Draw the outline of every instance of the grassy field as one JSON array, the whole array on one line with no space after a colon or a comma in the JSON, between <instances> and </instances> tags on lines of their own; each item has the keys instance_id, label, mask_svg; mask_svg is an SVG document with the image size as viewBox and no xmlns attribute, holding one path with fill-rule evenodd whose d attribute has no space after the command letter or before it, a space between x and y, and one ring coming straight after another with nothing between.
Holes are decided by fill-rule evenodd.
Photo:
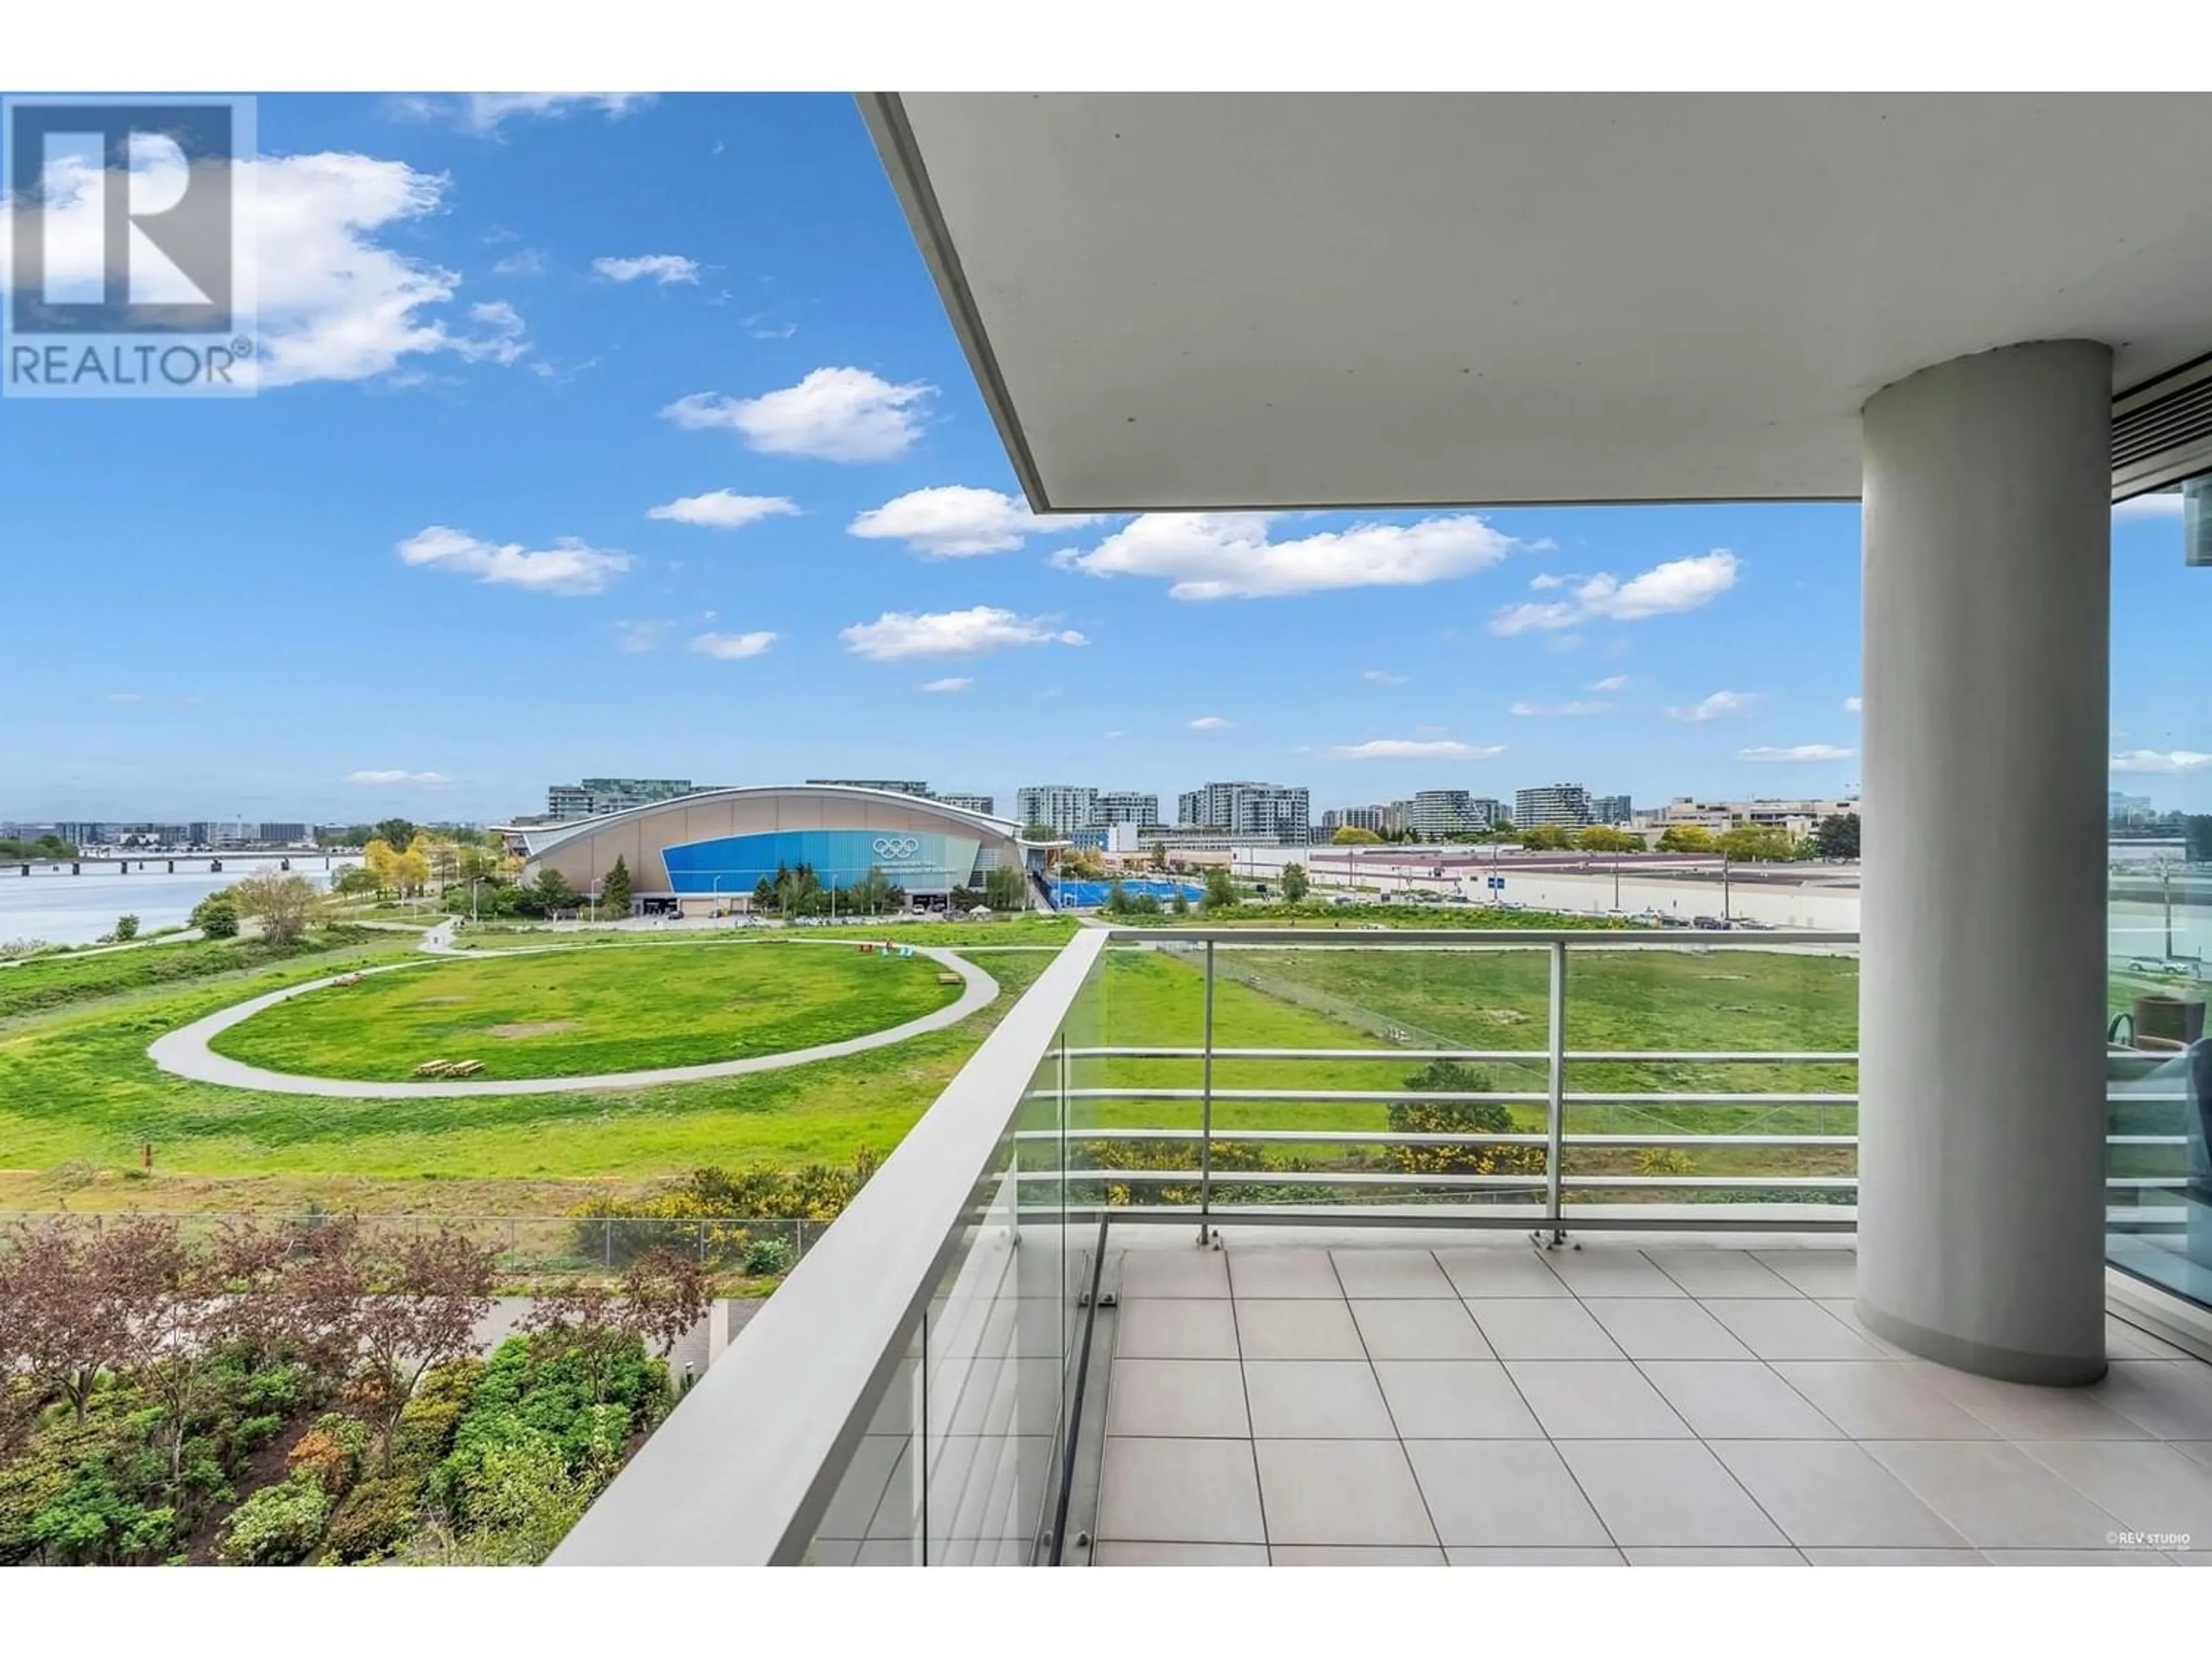
<instances>
[{"instance_id":1,"label":"grassy field","mask_svg":"<svg viewBox=\"0 0 2212 1659\"><path fill-rule=\"evenodd\" d=\"M33 958L0 969L0 1023L22 1014L109 998L128 992L228 975L279 962L319 955L374 939L374 933L342 926L316 930L295 946L282 947L249 938L155 945L89 956L59 955Z\"/></svg>"},{"instance_id":2,"label":"grassy field","mask_svg":"<svg viewBox=\"0 0 2212 1659\"><path fill-rule=\"evenodd\" d=\"M285 963L243 968L205 945L205 970L174 982L112 981L103 1000L20 1014L0 1024L0 1208L302 1208L310 1203L396 1213L539 1215L596 1194L627 1194L703 1164L845 1163L862 1146L888 1152L1017 997L1046 969L1060 921L969 926L969 938L1030 947L975 956L1008 994L954 1029L860 1056L744 1078L646 1091L444 1101L353 1102L274 1097L185 1083L156 1072L143 1052L153 1036L247 996L351 966L404 958L414 941L397 933ZM1254 947L1220 950L1214 1026L1221 1047L1324 1048L1446 1046L1540 1052L1546 1042L1546 953L1541 950L1345 951ZM1856 1047L1856 961L1756 946L1747 950L1576 951L1571 957L1568 1042L1576 1048L1848 1050ZM556 961L665 995L757 961L813 958L881 974L927 967L750 937L708 941L630 934L573 955L431 964L389 975L392 995L446 995L440 976L538 973ZM1113 949L1070 1023L1079 1042L1194 1047L1203 1034L1204 988L1194 953L1131 947ZM1567 1086L1583 1092L1852 1090L1852 1066L1735 1065L1695 1060L1573 1065ZM1772 1106L1631 1102L1570 1109L1571 1132L1851 1132L1852 1107ZM1216 1087L1402 1091L1420 1061L1224 1060L1214 1066ZM1216 1102L1216 1128L1383 1129L1386 1103ZM1727 1175L1847 1172L1850 1152L1699 1147L1678 1172ZM1075 1123L1108 1138L1116 1127L1194 1126L1197 1103L1108 1097L1079 1103ZM1196 1060L1116 1059L1082 1061L1074 1081L1105 1090L1197 1086ZM1506 1060L1482 1065L1493 1089L1541 1093L1541 1065ZM495 1006L487 998L471 1018L526 1024L551 1018L543 1000ZM1638 1153L1571 1151L1570 1168L1638 1170ZM2120 975L2112 981L2112 1006L2168 984ZM1516 1127L1540 1128L1541 1105L1512 1108ZM119 971L146 951L76 964ZM135 1170L147 1142L155 1152L150 1178ZM415 1012L450 1019L453 1004Z\"/></svg>"},{"instance_id":3,"label":"grassy field","mask_svg":"<svg viewBox=\"0 0 2212 1659\"><path fill-rule=\"evenodd\" d=\"M533 1213L713 1164L843 1163L864 1146L888 1152L1050 957L1021 951L985 959L1006 994L956 1027L857 1056L746 1077L647 1090L444 1101L343 1101L268 1095L185 1082L157 1071L143 1053L154 1036L254 994L405 953L411 941L393 934L351 951L102 1006L64 1010L19 1021L0 1033L0 1207L46 1207L64 1197L75 1207L299 1207L311 1200L389 1213ZM137 1176L142 1143L154 1146L154 1176Z\"/></svg>"},{"instance_id":4,"label":"grassy field","mask_svg":"<svg viewBox=\"0 0 2212 1659\"><path fill-rule=\"evenodd\" d=\"M375 1079L406 1079L429 1059L478 1060L487 1080L571 1076L681 1066L809 1048L895 1026L948 1005L961 994L960 986L939 984L941 968L927 958L894 958L849 950L759 940L738 948L726 945L642 945L618 963L600 951L575 950L478 959L431 959L349 986L331 986L275 1006L217 1036L211 1045L221 1054L273 1070L307 1075Z\"/></svg>"}]
</instances>

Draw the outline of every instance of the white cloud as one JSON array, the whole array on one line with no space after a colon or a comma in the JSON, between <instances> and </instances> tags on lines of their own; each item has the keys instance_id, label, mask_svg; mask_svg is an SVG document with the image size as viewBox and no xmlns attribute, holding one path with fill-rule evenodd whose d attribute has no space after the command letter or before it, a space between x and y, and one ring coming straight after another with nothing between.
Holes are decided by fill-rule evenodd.
<instances>
[{"instance_id":1,"label":"white cloud","mask_svg":"<svg viewBox=\"0 0 2212 1659\"><path fill-rule=\"evenodd\" d=\"M134 691L118 691L108 694L106 701L112 704L125 705L142 704L147 701L145 694Z\"/></svg>"},{"instance_id":2,"label":"white cloud","mask_svg":"<svg viewBox=\"0 0 2212 1659\"><path fill-rule=\"evenodd\" d=\"M663 253L629 257L601 256L592 260L592 271L602 278L622 284L647 278L659 285L696 284L701 270L696 261L685 256Z\"/></svg>"},{"instance_id":3,"label":"white cloud","mask_svg":"<svg viewBox=\"0 0 2212 1659\"><path fill-rule=\"evenodd\" d=\"M1861 696L1855 695L1844 698L1842 706L1844 711L1854 714L1861 713L1863 708L1863 701Z\"/></svg>"},{"instance_id":4,"label":"white cloud","mask_svg":"<svg viewBox=\"0 0 2212 1659\"><path fill-rule=\"evenodd\" d=\"M1591 684L1588 689L1596 693L1616 693L1626 689L1629 683L1627 675L1615 675L1605 678Z\"/></svg>"},{"instance_id":5,"label":"white cloud","mask_svg":"<svg viewBox=\"0 0 2212 1659\"><path fill-rule=\"evenodd\" d=\"M1395 685L1407 684L1407 676L1382 669L1370 668L1363 671L1362 678L1374 684Z\"/></svg>"},{"instance_id":6,"label":"white cloud","mask_svg":"<svg viewBox=\"0 0 2212 1659\"><path fill-rule=\"evenodd\" d=\"M501 258L491 267L492 274L514 277L533 278L543 275L545 269L544 258L541 252L534 248L524 247Z\"/></svg>"},{"instance_id":7,"label":"white cloud","mask_svg":"<svg viewBox=\"0 0 2212 1659\"><path fill-rule=\"evenodd\" d=\"M359 769L346 775L343 781L352 785L379 786L403 785L427 787L441 786L449 781L447 776L435 771L410 771L397 769Z\"/></svg>"},{"instance_id":8,"label":"white cloud","mask_svg":"<svg viewBox=\"0 0 2212 1659\"><path fill-rule=\"evenodd\" d=\"M1547 704L1522 701L1511 704L1508 712L1515 716L1528 717L1580 716L1593 715L1611 712L1614 705L1607 702L1574 701L1556 704Z\"/></svg>"},{"instance_id":9,"label":"white cloud","mask_svg":"<svg viewBox=\"0 0 2212 1659\"><path fill-rule=\"evenodd\" d=\"M1193 719L1188 722L1188 729L1200 732L1214 732L1230 729L1234 723L1225 718L1216 715L1206 715Z\"/></svg>"},{"instance_id":10,"label":"white cloud","mask_svg":"<svg viewBox=\"0 0 2212 1659\"><path fill-rule=\"evenodd\" d=\"M935 558L960 557L1018 550L1026 536L1048 534L1091 524L1095 515L1038 516L1012 495L979 488L953 485L927 488L905 494L856 516L847 527L849 534L864 538L902 540L915 551Z\"/></svg>"},{"instance_id":11,"label":"white cloud","mask_svg":"<svg viewBox=\"0 0 2212 1659\"><path fill-rule=\"evenodd\" d=\"M664 408L662 416L685 429L733 429L756 451L847 462L887 460L902 455L920 435L921 405L936 388L924 383L894 385L864 369L816 368L796 385L748 399L736 399L717 393L692 393Z\"/></svg>"},{"instance_id":12,"label":"white cloud","mask_svg":"<svg viewBox=\"0 0 2212 1659\"><path fill-rule=\"evenodd\" d=\"M1066 550L1054 556L1054 563L1095 576L1139 575L1169 580L1170 598L1188 600L1273 597L1369 586L1413 586L1462 576L1499 561L1516 543L1475 515L1431 518L1409 525L1370 524L1283 541L1269 539L1270 514L1142 514L1089 551Z\"/></svg>"},{"instance_id":13,"label":"white cloud","mask_svg":"<svg viewBox=\"0 0 2212 1659\"><path fill-rule=\"evenodd\" d=\"M1568 579L1565 576L1554 574L1543 574L1532 578L1528 586L1534 591L1547 591L1565 586Z\"/></svg>"},{"instance_id":14,"label":"white cloud","mask_svg":"<svg viewBox=\"0 0 2212 1659\"><path fill-rule=\"evenodd\" d=\"M2178 489L2139 495L2117 504L2112 508L2112 517L2131 519L2163 519L2181 517L2185 502L2182 495Z\"/></svg>"},{"instance_id":15,"label":"white cloud","mask_svg":"<svg viewBox=\"0 0 2212 1659\"><path fill-rule=\"evenodd\" d=\"M1669 719L1701 724L1717 719L1749 715L1757 711L1765 701L1765 694L1722 690L1711 695L1692 706L1667 708L1662 712Z\"/></svg>"},{"instance_id":16,"label":"white cloud","mask_svg":"<svg viewBox=\"0 0 2212 1659\"><path fill-rule=\"evenodd\" d=\"M1450 740L1378 739L1355 745L1333 747L1325 751L1334 758L1351 760L1476 760L1492 758L1506 751L1503 745L1477 746Z\"/></svg>"},{"instance_id":17,"label":"white cloud","mask_svg":"<svg viewBox=\"0 0 2212 1659\"><path fill-rule=\"evenodd\" d=\"M798 324L789 322L777 324L770 321L767 313L756 313L744 319L741 324L750 337L758 340L789 338L798 331Z\"/></svg>"},{"instance_id":18,"label":"white cloud","mask_svg":"<svg viewBox=\"0 0 2212 1659\"><path fill-rule=\"evenodd\" d=\"M1856 753L1854 749L1823 744L1812 744L1784 747L1768 746L1748 747L1737 750L1736 759L1749 762L1826 762L1849 759Z\"/></svg>"},{"instance_id":19,"label":"white cloud","mask_svg":"<svg viewBox=\"0 0 2212 1659\"><path fill-rule=\"evenodd\" d=\"M1002 608L979 605L964 611L934 613L886 612L875 622L854 624L841 630L840 637L854 653L870 659L884 661L925 657L978 654L1008 647L1055 644L1081 647L1089 641L1079 632L1053 629L1050 617L1024 617Z\"/></svg>"},{"instance_id":20,"label":"white cloud","mask_svg":"<svg viewBox=\"0 0 2212 1659\"><path fill-rule=\"evenodd\" d=\"M658 648L668 623L656 619L616 623L617 649L628 653L642 653L653 652Z\"/></svg>"},{"instance_id":21,"label":"white cloud","mask_svg":"<svg viewBox=\"0 0 2212 1659\"><path fill-rule=\"evenodd\" d=\"M743 495L724 489L678 499L648 508L647 518L720 529L735 529L765 518L782 514L795 514L800 510L787 497Z\"/></svg>"},{"instance_id":22,"label":"white cloud","mask_svg":"<svg viewBox=\"0 0 2212 1659\"><path fill-rule=\"evenodd\" d=\"M935 694L955 694L964 691L974 684L973 678L967 677L946 677L926 683L920 688L923 692Z\"/></svg>"},{"instance_id":23,"label":"white cloud","mask_svg":"<svg viewBox=\"0 0 2212 1659\"><path fill-rule=\"evenodd\" d=\"M691 652L720 659L731 660L755 657L766 653L780 636L774 631L761 630L738 634L704 633L693 636L687 647Z\"/></svg>"},{"instance_id":24,"label":"white cloud","mask_svg":"<svg viewBox=\"0 0 2212 1659\"><path fill-rule=\"evenodd\" d=\"M1102 736L1108 740L1119 739L1126 734L1121 729L1115 729L1105 732Z\"/></svg>"},{"instance_id":25,"label":"white cloud","mask_svg":"<svg viewBox=\"0 0 2212 1659\"><path fill-rule=\"evenodd\" d=\"M1717 549L1707 554L1661 563L1625 581L1605 572L1574 581L1569 599L1524 603L1503 608L1491 619L1490 632L1501 635L1565 629L1589 620L1633 621L1699 608L1735 586L1741 564L1732 552Z\"/></svg>"},{"instance_id":26,"label":"white cloud","mask_svg":"<svg viewBox=\"0 0 2212 1659\"><path fill-rule=\"evenodd\" d=\"M579 110L599 111L616 119L653 101L653 94L622 92L592 92L585 93L478 93L448 98L411 94L397 97L391 104L395 112L412 118L449 122L477 137L494 137L506 121L521 116L559 118Z\"/></svg>"},{"instance_id":27,"label":"white cloud","mask_svg":"<svg viewBox=\"0 0 2212 1659\"><path fill-rule=\"evenodd\" d=\"M626 553L593 549L577 538L560 537L550 550L526 550L518 544L494 544L444 526L432 526L397 544L403 562L412 567L438 567L474 576L481 582L512 586L563 597L599 593L611 578L629 568L633 559Z\"/></svg>"},{"instance_id":28,"label":"white cloud","mask_svg":"<svg viewBox=\"0 0 2212 1659\"><path fill-rule=\"evenodd\" d=\"M511 304L504 301L474 304L470 308L470 319L489 332L457 338L453 348L471 361L488 359L506 366L514 362L532 349L525 337L526 325Z\"/></svg>"},{"instance_id":29,"label":"white cloud","mask_svg":"<svg viewBox=\"0 0 2212 1659\"><path fill-rule=\"evenodd\" d=\"M2136 750L2112 756L2111 770L2116 773L2146 774L2177 774L2194 771L2212 766L2212 754L2183 750L2163 751Z\"/></svg>"}]
</instances>

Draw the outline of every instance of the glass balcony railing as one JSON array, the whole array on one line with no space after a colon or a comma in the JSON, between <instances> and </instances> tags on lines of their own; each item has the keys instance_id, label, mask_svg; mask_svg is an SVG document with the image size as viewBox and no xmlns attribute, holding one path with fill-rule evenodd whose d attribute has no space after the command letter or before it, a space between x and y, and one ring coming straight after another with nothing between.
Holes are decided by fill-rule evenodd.
<instances>
[{"instance_id":1,"label":"glass balcony railing","mask_svg":"<svg viewBox=\"0 0 2212 1659\"><path fill-rule=\"evenodd\" d=\"M1232 927L1083 930L994 1030L915 1128L561 1547L556 1563L1044 1565L1057 1561L1085 1421L1081 1406L1108 1228L1126 1224L1645 1230L1836 1231L1856 1225L1858 941L1850 933L1281 930ZM2212 1183L2188 1053L2113 1047L2108 1185L2114 1263L2200 1297L2212 1255Z\"/></svg>"}]
</instances>

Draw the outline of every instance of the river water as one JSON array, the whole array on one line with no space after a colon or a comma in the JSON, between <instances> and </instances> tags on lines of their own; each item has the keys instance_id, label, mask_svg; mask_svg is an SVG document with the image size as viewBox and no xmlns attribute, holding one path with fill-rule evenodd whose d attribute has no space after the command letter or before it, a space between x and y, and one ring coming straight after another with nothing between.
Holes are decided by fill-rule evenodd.
<instances>
[{"instance_id":1,"label":"river water","mask_svg":"<svg viewBox=\"0 0 2212 1659\"><path fill-rule=\"evenodd\" d=\"M31 939L58 945L92 943L112 931L118 916L128 912L138 916L141 932L185 923L192 908L206 896L276 864L228 860L225 872L210 875L203 864L198 872L172 875L157 869L118 874L111 866L75 876L37 872L26 878L16 866L0 866L0 944ZM312 868L294 870L319 888L327 887L331 872L322 870L318 854Z\"/></svg>"}]
</instances>

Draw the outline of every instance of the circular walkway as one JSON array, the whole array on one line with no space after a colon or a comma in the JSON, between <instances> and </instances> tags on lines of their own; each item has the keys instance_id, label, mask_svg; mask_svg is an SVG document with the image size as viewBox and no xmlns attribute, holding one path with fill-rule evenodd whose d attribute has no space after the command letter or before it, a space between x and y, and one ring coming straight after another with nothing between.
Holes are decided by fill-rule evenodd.
<instances>
[{"instance_id":1,"label":"circular walkway","mask_svg":"<svg viewBox=\"0 0 2212 1659\"><path fill-rule=\"evenodd\" d=\"M989 975L948 950L916 945L915 952L961 975L963 992L951 1005L894 1027L845 1040L787 1052L693 1065L581 1076L505 1080L395 1081L331 1079L271 1071L216 1054L209 1046L211 1037L283 1001L331 986L345 975L331 975L264 994L216 1012L154 1040L146 1054L162 1072L199 1082L270 1093L354 1099L484 1097L636 1089L763 1073L866 1052L953 1025L995 1000L1000 988ZM446 938L424 938L425 953L488 958L562 950L621 947L542 946L507 951L458 951ZM354 970L362 975L418 968L422 962L410 961ZM857 940L788 940L791 945L819 945L854 950Z\"/></svg>"}]
</instances>

